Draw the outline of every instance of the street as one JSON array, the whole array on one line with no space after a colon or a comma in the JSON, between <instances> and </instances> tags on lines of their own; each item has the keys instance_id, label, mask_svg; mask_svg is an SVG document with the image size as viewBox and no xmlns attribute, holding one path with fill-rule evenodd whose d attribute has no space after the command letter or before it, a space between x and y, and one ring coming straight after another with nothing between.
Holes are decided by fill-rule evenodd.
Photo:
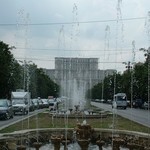
<instances>
[{"instance_id":1,"label":"street","mask_svg":"<svg viewBox=\"0 0 150 150\"><path fill-rule=\"evenodd\" d=\"M138 123L148 127L150 127L150 111L142 109L129 108L129 106L126 110L122 109L118 109L117 108L116 113L119 115L123 117L131 120ZM91 102L91 105L101 108L107 111L111 111L113 112L112 106L109 104L95 102Z\"/></svg>"},{"instance_id":2,"label":"street","mask_svg":"<svg viewBox=\"0 0 150 150\"><path fill-rule=\"evenodd\" d=\"M36 110L32 112L31 113L30 111L28 115L19 115L21 114L14 115L14 118L13 119L5 120L0 120L0 130L2 130L2 129L7 127L18 122L23 120L27 118L37 114L46 110L47 109L38 109L40 110Z\"/></svg>"}]
</instances>

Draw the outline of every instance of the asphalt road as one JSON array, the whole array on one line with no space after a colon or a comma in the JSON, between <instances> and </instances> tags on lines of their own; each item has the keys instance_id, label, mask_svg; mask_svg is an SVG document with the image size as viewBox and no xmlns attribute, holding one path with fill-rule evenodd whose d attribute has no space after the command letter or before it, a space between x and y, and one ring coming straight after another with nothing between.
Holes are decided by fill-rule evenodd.
<instances>
[{"instance_id":1,"label":"asphalt road","mask_svg":"<svg viewBox=\"0 0 150 150\"><path fill-rule=\"evenodd\" d=\"M127 108L126 110L122 109L119 109L115 110L111 108L113 107L109 104L95 102L91 102L91 105L101 108L107 111L111 111L123 117L131 120L138 123L148 127L150 127L150 110L139 109L135 108L137 109L133 108Z\"/></svg>"},{"instance_id":2,"label":"asphalt road","mask_svg":"<svg viewBox=\"0 0 150 150\"><path fill-rule=\"evenodd\" d=\"M7 120L0 120L0 130L11 125L23 120L27 118L37 114L41 112L45 111L45 109L38 109L40 110L36 110L32 112L28 112L30 113L26 115L21 115L19 114L13 116L15 117Z\"/></svg>"}]
</instances>

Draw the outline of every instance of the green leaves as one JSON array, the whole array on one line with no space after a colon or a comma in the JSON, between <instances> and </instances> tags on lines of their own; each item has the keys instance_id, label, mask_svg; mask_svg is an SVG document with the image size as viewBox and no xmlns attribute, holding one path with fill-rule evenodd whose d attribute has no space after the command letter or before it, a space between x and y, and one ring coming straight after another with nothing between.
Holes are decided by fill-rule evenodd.
<instances>
[{"instance_id":1,"label":"green leaves","mask_svg":"<svg viewBox=\"0 0 150 150\"><path fill-rule=\"evenodd\" d=\"M133 69L128 69L122 73L123 74L118 73L115 75L107 76L103 81L92 88L91 91L92 99L102 99L102 90L103 92L103 97L105 100L113 98L114 92L117 93L121 92L126 93L129 100L132 98L134 99L139 98L141 98L145 100L145 102L148 98L148 65L146 60L145 63L137 63L135 64Z\"/></svg>"},{"instance_id":2,"label":"green leaves","mask_svg":"<svg viewBox=\"0 0 150 150\"><path fill-rule=\"evenodd\" d=\"M1 41L0 42L0 98L10 98L10 96L12 91L16 91L16 89L24 89L26 92L28 89L31 94L32 98L41 97L46 98L50 95L57 96L59 92L59 86L55 83L44 73L42 69L36 68L38 67L34 64L24 64L20 65L15 59L12 54L11 51L11 50L16 47L8 47L10 46L6 44Z\"/></svg>"}]
</instances>

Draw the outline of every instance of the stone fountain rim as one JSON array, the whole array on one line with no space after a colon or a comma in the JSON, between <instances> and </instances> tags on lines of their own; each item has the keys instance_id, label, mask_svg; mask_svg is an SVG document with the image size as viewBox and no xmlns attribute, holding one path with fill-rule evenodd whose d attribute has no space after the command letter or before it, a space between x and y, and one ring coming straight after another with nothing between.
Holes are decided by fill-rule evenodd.
<instances>
[{"instance_id":1,"label":"stone fountain rim","mask_svg":"<svg viewBox=\"0 0 150 150\"><path fill-rule=\"evenodd\" d=\"M50 131L53 132L58 131L56 132L65 131L72 131L72 132L76 129L74 128L66 128L68 129L64 128L37 128L39 129L34 129L22 130L16 131L9 133L1 133L0 136L0 140L5 138L5 140L7 136L7 138L10 137L10 139L15 137L13 136L17 136L30 133L30 132L34 132L41 131L41 132L48 131L46 132ZM123 134L133 136L138 136L148 138L150 138L150 133L139 132L135 131L123 130L114 129L98 128L94 128L95 133L96 132L109 133L113 133L114 135L117 134Z\"/></svg>"}]
</instances>

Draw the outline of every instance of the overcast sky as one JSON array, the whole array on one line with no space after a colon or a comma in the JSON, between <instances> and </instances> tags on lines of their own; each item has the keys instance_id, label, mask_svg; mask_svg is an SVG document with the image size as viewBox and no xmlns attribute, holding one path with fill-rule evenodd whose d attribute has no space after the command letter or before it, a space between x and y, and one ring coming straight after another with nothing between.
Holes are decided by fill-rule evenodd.
<instances>
[{"instance_id":1,"label":"overcast sky","mask_svg":"<svg viewBox=\"0 0 150 150\"><path fill-rule=\"evenodd\" d=\"M144 54L138 50L143 47L147 49L150 45L149 39L150 35L146 32L150 30L150 21L148 15L148 11L150 11L150 0L1 0L0 11L0 40L3 41L11 46L15 46L17 48L13 51L14 57L18 60L31 60L40 67L49 69L54 68L54 57L68 57L99 58L99 69L110 69L125 70L125 65L121 62L135 62L144 61Z\"/></svg>"}]
</instances>

